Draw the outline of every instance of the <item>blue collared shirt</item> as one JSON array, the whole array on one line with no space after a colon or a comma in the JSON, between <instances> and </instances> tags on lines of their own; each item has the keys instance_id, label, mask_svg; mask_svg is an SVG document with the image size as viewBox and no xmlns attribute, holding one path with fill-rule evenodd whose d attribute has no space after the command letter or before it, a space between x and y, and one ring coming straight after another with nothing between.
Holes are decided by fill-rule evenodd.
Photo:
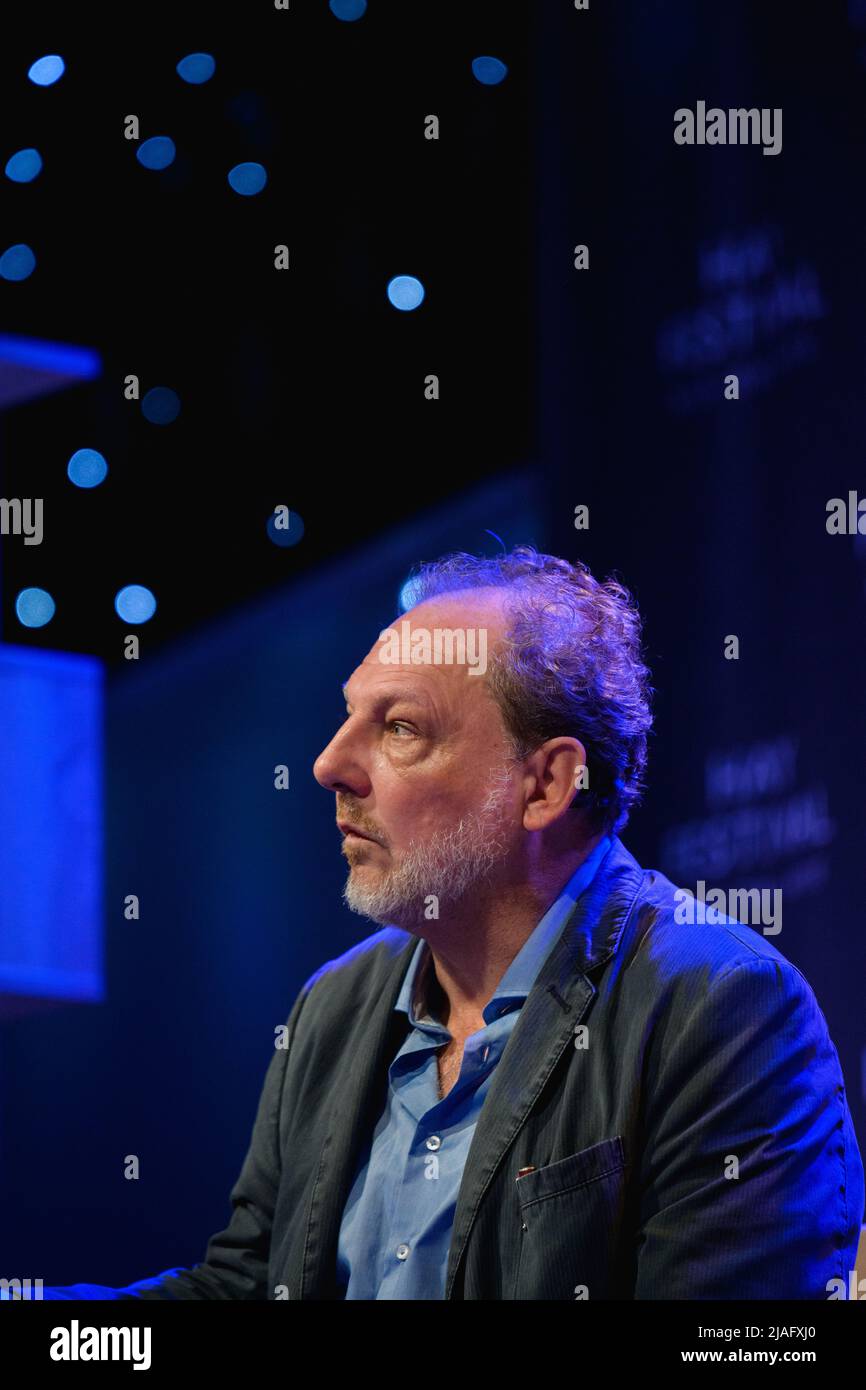
<instances>
[{"instance_id":1,"label":"blue collared shirt","mask_svg":"<svg viewBox=\"0 0 866 1390\"><path fill-rule=\"evenodd\" d=\"M580 896L589 885L612 842L605 836L561 891L512 962L482 1013L486 1025L466 1040L458 1079L444 1098L439 1097L437 1052L452 1036L430 1013L415 1014L417 975L430 953L425 940L419 940L394 1009L407 1012L412 1029L390 1066L387 1102L358 1168L343 1213L338 1246L337 1277L347 1299L443 1300L450 1240L461 1179L478 1118L498 1062L514 1029L519 1011Z\"/></svg>"}]
</instances>

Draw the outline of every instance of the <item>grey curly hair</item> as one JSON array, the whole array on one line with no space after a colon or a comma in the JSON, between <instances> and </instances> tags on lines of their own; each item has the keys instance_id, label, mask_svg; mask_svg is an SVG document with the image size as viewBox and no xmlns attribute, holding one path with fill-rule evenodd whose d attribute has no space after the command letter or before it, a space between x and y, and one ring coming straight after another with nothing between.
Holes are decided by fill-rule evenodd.
<instances>
[{"instance_id":1,"label":"grey curly hair","mask_svg":"<svg viewBox=\"0 0 866 1390\"><path fill-rule=\"evenodd\" d=\"M511 740L515 759L521 760L546 740L563 735L579 738L586 750L589 786L576 794L571 806L586 813L592 829L617 834L643 793L648 734L652 724L650 674L641 657L641 618L631 594L614 577L600 583L582 562L571 563L523 544L495 557L477 557L460 551L416 566L405 589L412 606L444 594L489 587L506 590L507 629L504 647L491 655L486 676Z\"/></svg>"}]
</instances>

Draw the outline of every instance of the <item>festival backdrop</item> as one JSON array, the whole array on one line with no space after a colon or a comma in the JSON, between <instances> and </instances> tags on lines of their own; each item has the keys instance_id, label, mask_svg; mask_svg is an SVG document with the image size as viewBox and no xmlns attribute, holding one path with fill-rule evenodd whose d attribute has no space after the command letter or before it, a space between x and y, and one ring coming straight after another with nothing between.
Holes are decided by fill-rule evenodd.
<instances>
[{"instance_id":1,"label":"festival backdrop","mask_svg":"<svg viewBox=\"0 0 866 1390\"><path fill-rule=\"evenodd\" d=\"M622 579L642 609L656 708L645 799L622 836L633 853L696 895L736 901L812 984L839 1051L861 1148L866 1153L866 940L864 936L866 733L866 374L863 163L866 152L866 4L566 3L439 7L372 0L357 18L311 4L186 16L155 8L122 63L97 60L85 17L58 17L53 40L67 67L54 86L27 83L38 39L3 46L7 153L39 146L45 165L31 186L4 179L5 243L33 246L35 270L0 282L0 485L4 498L44 497L44 538L2 535L0 859L0 1223L3 1263L49 1281L121 1283L202 1256L207 1235L224 1225L273 1036L305 977L368 930L339 901L343 874L331 804L310 771L340 717L339 686L395 613L411 564L456 549L487 553L525 541ZM66 463L84 447L108 460L104 484L77 487ZM130 583L156 596L149 622L111 602ZM31 625L19 596L33 587L57 601L52 621ZM246 161L267 170L266 186L239 194L226 175ZM185 81L179 63L200 50L216 57L209 80ZM172 135L177 154L166 164L142 163L144 140ZM751 141L734 143L732 111L764 113ZM117 1154L142 1153L142 1182L125 1183ZM414 279L414 308L388 294L398 276ZM290 772L286 792L273 789L276 763Z\"/></svg>"}]
</instances>

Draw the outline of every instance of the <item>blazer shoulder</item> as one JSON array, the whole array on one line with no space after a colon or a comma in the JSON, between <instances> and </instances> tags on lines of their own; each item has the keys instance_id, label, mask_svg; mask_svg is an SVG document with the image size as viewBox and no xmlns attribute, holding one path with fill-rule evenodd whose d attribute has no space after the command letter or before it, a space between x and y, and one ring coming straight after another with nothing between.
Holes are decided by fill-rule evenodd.
<instances>
[{"instance_id":1,"label":"blazer shoulder","mask_svg":"<svg viewBox=\"0 0 866 1390\"><path fill-rule=\"evenodd\" d=\"M679 888L660 871L646 870L637 905L633 930L632 957L641 957L663 976L700 971L707 980L744 966L756 969L771 962L781 971L794 973L800 983L810 988L801 971L763 934L760 924L753 925L696 898L690 890ZM755 904L755 898L748 898L745 890L731 902Z\"/></svg>"}]
</instances>

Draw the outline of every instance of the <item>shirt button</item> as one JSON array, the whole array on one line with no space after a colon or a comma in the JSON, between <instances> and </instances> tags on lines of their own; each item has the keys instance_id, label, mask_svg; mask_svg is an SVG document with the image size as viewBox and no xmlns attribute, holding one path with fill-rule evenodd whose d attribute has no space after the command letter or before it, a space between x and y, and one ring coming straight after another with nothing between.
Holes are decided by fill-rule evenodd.
<instances>
[{"instance_id":1,"label":"shirt button","mask_svg":"<svg viewBox=\"0 0 866 1390\"><path fill-rule=\"evenodd\" d=\"M442 1141L440 1136L436 1135L431 1135L426 1141L426 1147L431 1150L438 1150L441 1146Z\"/></svg>"},{"instance_id":2,"label":"shirt button","mask_svg":"<svg viewBox=\"0 0 866 1390\"><path fill-rule=\"evenodd\" d=\"M410 1252L409 1246L405 1244L402 1244L397 1247L396 1252L397 1258L401 1260L405 1260Z\"/></svg>"}]
</instances>

